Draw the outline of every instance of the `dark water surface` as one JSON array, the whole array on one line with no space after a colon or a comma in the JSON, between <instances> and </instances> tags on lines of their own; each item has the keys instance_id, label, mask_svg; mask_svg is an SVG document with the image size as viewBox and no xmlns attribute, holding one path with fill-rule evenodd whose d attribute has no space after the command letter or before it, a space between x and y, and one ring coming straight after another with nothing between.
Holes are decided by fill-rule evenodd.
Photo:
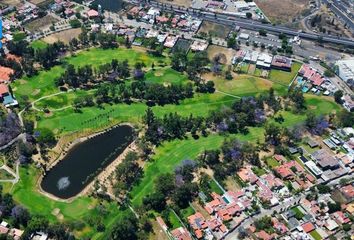
<instances>
[{"instance_id":1,"label":"dark water surface","mask_svg":"<svg viewBox=\"0 0 354 240\"><path fill-rule=\"evenodd\" d=\"M105 133L80 143L73 147L63 159L48 172L41 182L41 186L43 190L60 198L66 199L74 196L83 190L86 185L92 181L94 177L98 175L101 171L120 155L124 150L134 139L134 132L133 128L127 125L121 125Z\"/></svg>"},{"instance_id":2,"label":"dark water surface","mask_svg":"<svg viewBox=\"0 0 354 240\"><path fill-rule=\"evenodd\" d=\"M96 0L91 4L100 4L104 10L110 11L113 12L117 12L121 10L123 6L123 1L121 0Z\"/></svg>"}]
</instances>

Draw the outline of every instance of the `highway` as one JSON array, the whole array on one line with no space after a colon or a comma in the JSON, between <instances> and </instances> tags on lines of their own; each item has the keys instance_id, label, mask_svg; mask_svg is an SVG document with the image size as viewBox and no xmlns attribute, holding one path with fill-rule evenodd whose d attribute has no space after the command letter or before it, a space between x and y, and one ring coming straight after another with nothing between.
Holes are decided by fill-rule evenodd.
<instances>
[{"instance_id":1,"label":"highway","mask_svg":"<svg viewBox=\"0 0 354 240\"><path fill-rule=\"evenodd\" d=\"M332 12L343 20L351 30L353 33L354 31L354 23L352 19L345 13L346 10L344 6L339 4L343 4L341 3L335 0L336 1L323 0L324 3L328 5Z\"/></svg>"},{"instance_id":2,"label":"highway","mask_svg":"<svg viewBox=\"0 0 354 240\"><path fill-rule=\"evenodd\" d=\"M160 8L167 12L175 12L183 14L188 14L199 17L200 19L207 20L213 22L230 26L239 26L242 28L252 30L260 30L262 29L271 32L280 34L281 33L291 36L298 36L304 39L315 41L320 41L335 44L339 44L354 48L354 41L348 38L338 37L321 34L302 32L288 28L264 23L248 19L244 19L238 18L231 14L222 13L206 11L201 9L186 8L169 4L164 4L153 1L150 1L149 4L154 7Z\"/></svg>"}]
</instances>

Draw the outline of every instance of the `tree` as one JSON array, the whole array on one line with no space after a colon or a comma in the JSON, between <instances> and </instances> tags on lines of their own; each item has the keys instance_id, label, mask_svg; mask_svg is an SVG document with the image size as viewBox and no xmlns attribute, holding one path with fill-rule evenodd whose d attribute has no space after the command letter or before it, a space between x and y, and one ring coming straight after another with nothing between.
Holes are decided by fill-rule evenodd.
<instances>
[{"instance_id":1,"label":"tree","mask_svg":"<svg viewBox=\"0 0 354 240\"><path fill-rule=\"evenodd\" d=\"M38 135L37 140L40 144L47 145L51 145L55 144L56 141L54 133L49 129L47 128L40 128L42 129L38 129L39 137Z\"/></svg>"},{"instance_id":2,"label":"tree","mask_svg":"<svg viewBox=\"0 0 354 240\"><path fill-rule=\"evenodd\" d=\"M340 203L336 202L335 203L329 202L327 205L329 210L328 211L329 214L336 212L341 210L341 206Z\"/></svg>"},{"instance_id":3,"label":"tree","mask_svg":"<svg viewBox=\"0 0 354 240\"><path fill-rule=\"evenodd\" d=\"M116 240L134 240L138 239L137 235L138 229L137 222L138 220L131 214L129 214L123 218L119 218L119 219L115 224L110 234L109 239Z\"/></svg>"},{"instance_id":4,"label":"tree","mask_svg":"<svg viewBox=\"0 0 354 240\"><path fill-rule=\"evenodd\" d=\"M176 187L175 183L174 179L175 181L174 175L170 173L165 173L161 175L157 177L157 178L155 181L155 187L156 191L162 193L166 195L168 195L174 191Z\"/></svg>"},{"instance_id":5,"label":"tree","mask_svg":"<svg viewBox=\"0 0 354 240\"><path fill-rule=\"evenodd\" d=\"M155 192L150 194L143 198L143 204L146 208L148 210L152 209L159 212L163 211L166 207L166 202L164 194L163 194L159 192Z\"/></svg>"},{"instance_id":6,"label":"tree","mask_svg":"<svg viewBox=\"0 0 354 240\"><path fill-rule=\"evenodd\" d=\"M353 127L354 119L354 112L349 112L343 109L337 114L337 119L338 125L342 126L343 127Z\"/></svg>"},{"instance_id":7,"label":"tree","mask_svg":"<svg viewBox=\"0 0 354 240\"><path fill-rule=\"evenodd\" d=\"M328 78L333 77L335 76L334 72L328 69L327 68L324 72L324 76L326 77L330 77Z\"/></svg>"},{"instance_id":8,"label":"tree","mask_svg":"<svg viewBox=\"0 0 354 240\"><path fill-rule=\"evenodd\" d=\"M21 206L17 205L12 209L11 214L11 215L14 219L17 226L22 225L27 226L27 224L30 218L30 215L27 209L26 209Z\"/></svg>"},{"instance_id":9,"label":"tree","mask_svg":"<svg viewBox=\"0 0 354 240\"><path fill-rule=\"evenodd\" d=\"M338 90L334 93L334 97L335 101L339 104L342 104L343 102L342 98L343 96L343 92L342 90Z\"/></svg>"},{"instance_id":10,"label":"tree","mask_svg":"<svg viewBox=\"0 0 354 240\"><path fill-rule=\"evenodd\" d=\"M175 203L178 206L183 209L189 206L189 204L196 195L198 191L198 187L196 183L187 183L178 188L174 194L173 193L172 199Z\"/></svg>"},{"instance_id":11,"label":"tree","mask_svg":"<svg viewBox=\"0 0 354 240\"><path fill-rule=\"evenodd\" d=\"M324 194L329 193L331 192L331 188L328 186L323 184L319 184L318 183L317 188L320 194Z\"/></svg>"},{"instance_id":12,"label":"tree","mask_svg":"<svg viewBox=\"0 0 354 240\"><path fill-rule=\"evenodd\" d=\"M275 146L279 145L281 138L281 128L276 125L272 123L268 123L270 124L266 124L265 129L265 140L271 144Z\"/></svg>"},{"instance_id":13,"label":"tree","mask_svg":"<svg viewBox=\"0 0 354 240\"><path fill-rule=\"evenodd\" d=\"M248 12L247 11L246 16L249 20L250 19L252 18L252 13Z\"/></svg>"},{"instance_id":14,"label":"tree","mask_svg":"<svg viewBox=\"0 0 354 240\"><path fill-rule=\"evenodd\" d=\"M305 103L305 99L301 90L302 89L296 88L292 88L289 92L289 97L295 105L296 110L299 111L300 111L306 108Z\"/></svg>"}]
</instances>

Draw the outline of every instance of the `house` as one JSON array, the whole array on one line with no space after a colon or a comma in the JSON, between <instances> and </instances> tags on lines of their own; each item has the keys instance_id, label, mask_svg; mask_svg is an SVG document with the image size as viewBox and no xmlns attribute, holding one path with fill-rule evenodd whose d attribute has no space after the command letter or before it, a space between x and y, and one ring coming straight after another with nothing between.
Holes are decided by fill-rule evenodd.
<instances>
[{"instance_id":1,"label":"house","mask_svg":"<svg viewBox=\"0 0 354 240\"><path fill-rule=\"evenodd\" d=\"M204 40L197 40L193 41L193 42L190 47L192 51L202 51L206 50L208 46L208 42Z\"/></svg>"},{"instance_id":2,"label":"house","mask_svg":"<svg viewBox=\"0 0 354 240\"><path fill-rule=\"evenodd\" d=\"M275 154L273 157L275 160L281 163L286 161L286 159L283 155Z\"/></svg>"},{"instance_id":3,"label":"house","mask_svg":"<svg viewBox=\"0 0 354 240\"><path fill-rule=\"evenodd\" d=\"M316 176L318 178L322 175L323 171L319 168L317 166L313 161L308 161L304 163L306 167L310 170L310 172Z\"/></svg>"},{"instance_id":4,"label":"house","mask_svg":"<svg viewBox=\"0 0 354 240\"><path fill-rule=\"evenodd\" d=\"M272 56L266 53L260 53L258 56L256 63L256 66L263 69L270 69L272 61Z\"/></svg>"},{"instance_id":5,"label":"house","mask_svg":"<svg viewBox=\"0 0 354 240\"><path fill-rule=\"evenodd\" d=\"M192 240L192 239L189 232L188 231L188 230L183 227L178 227L180 228L177 228L171 231L171 234L174 240Z\"/></svg>"},{"instance_id":6,"label":"house","mask_svg":"<svg viewBox=\"0 0 354 240\"><path fill-rule=\"evenodd\" d=\"M193 230L197 238L197 239L201 239L203 236L203 231L208 228L208 226L206 222L204 217L203 216L200 212L196 212L196 213L192 215L187 218L189 223Z\"/></svg>"},{"instance_id":7,"label":"house","mask_svg":"<svg viewBox=\"0 0 354 240\"><path fill-rule=\"evenodd\" d=\"M310 138L307 142L308 145L312 148L318 147L318 143L315 141L311 139Z\"/></svg>"},{"instance_id":8,"label":"house","mask_svg":"<svg viewBox=\"0 0 354 240\"><path fill-rule=\"evenodd\" d=\"M88 18L95 18L99 16L99 15L98 11L94 10L95 9L90 9L86 14Z\"/></svg>"},{"instance_id":9,"label":"house","mask_svg":"<svg viewBox=\"0 0 354 240\"><path fill-rule=\"evenodd\" d=\"M266 232L263 230L261 230L261 231L255 234L256 235L258 239L267 240L271 240L275 239L275 236L277 235L273 234L271 235Z\"/></svg>"},{"instance_id":10,"label":"house","mask_svg":"<svg viewBox=\"0 0 354 240\"><path fill-rule=\"evenodd\" d=\"M297 172L301 173L305 171L304 170L296 161L291 161L274 168L275 172L283 179L287 180L292 179L295 177Z\"/></svg>"},{"instance_id":11,"label":"house","mask_svg":"<svg viewBox=\"0 0 354 240\"><path fill-rule=\"evenodd\" d=\"M349 202L354 200L354 186L350 184L348 185L347 185L341 188L340 191L343 195Z\"/></svg>"},{"instance_id":12,"label":"house","mask_svg":"<svg viewBox=\"0 0 354 240\"><path fill-rule=\"evenodd\" d=\"M354 213L354 202L349 204L348 204L346 208L346 210L348 213L353 215Z\"/></svg>"},{"instance_id":13,"label":"house","mask_svg":"<svg viewBox=\"0 0 354 240\"><path fill-rule=\"evenodd\" d=\"M251 9L250 8L250 7L247 2L243 1L235 1L235 5L236 9L240 12L247 10Z\"/></svg>"},{"instance_id":14,"label":"house","mask_svg":"<svg viewBox=\"0 0 354 240\"><path fill-rule=\"evenodd\" d=\"M2 66L0 66L0 83L6 83L10 81L11 80L11 76L14 74L14 70L10 68Z\"/></svg>"},{"instance_id":15,"label":"house","mask_svg":"<svg viewBox=\"0 0 354 240\"><path fill-rule=\"evenodd\" d=\"M16 228L12 228L8 234L14 238L14 240L19 240L23 234L24 231Z\"/></svg>"},{"instance_id":16,"label":"house","mask_svg":"<svg viewBox=\"0 0 354 240\"><path fill-rule=\"evenodd\" d=\"M354 109L354 100L350 97L352 96L346 95L341 99L345 102L343 102L343 106L346 110L351 111L353 111ZM0 79L1 81L1 77Z\"/></svg>"},{"instance_id":17,"label":"house","mask_svg":"<svg viewBox=\"0 0 354 240\"><path fill-rule=\"evenodd\" d=\"M314 229L315 231L315 227L313 223L309 222L306 223L301 225L302 228L305 233L309 233L313 231Z\"/></svg>"},{"instance_id":18,"label":"house","mask_svg":"<svg viewBox=\"0 0 354 240\"><path fill-rule=\"evenodd\" d=\"M328 219L325 224L325 226L329 231L333 231L339 227L339 225L332 219Z\"/></svg>"},{"instance_id":19,"label":"house","mask_svg":"<svg viewBox=\"0 0 354 240\"><path fill-rule=\"evenodd\" d=\"M329 169L333 170L339 167L339 163L338 161L334 156L324 149L321 149L316 151L311 155L314 160L315 160L322 170L329 170Z\"/></svg>"},{"instance_id":20,"label":"house","mask_svg":"<svg viewBox=\"0 0 354 240\"><path fill-rule=\"evenodd\" d=\"M276 188L276 189L278 188L282 188L284 185L282 181L278 178L277 178L271 173L263 175L261 177L266 185L271 189Z\"/></svg>"},{"instance_id":21,"label":"house","mask_svg":"<svg viewBox=\"0 0 354 240\"><path fill-rule=\"evenodd\" d=\"M275 69L286 71L291 71L292 61L292 60L286 57L285 56L275 55L272 60L271 65L272 68Z\"/></svg>"},{"instance_id":22,"label":"house","mask_svg":"<svg viewBox=\"0 0 354 240\"><path fill-rule=\"evenodd\" d=\"M7 85L3 84L0 84L0 103L1 103L6 107L14 106L18 105L18 103L16 99L14 98L9 89Z\"/></svg>"},{"instance_id":23,"label":"house","mask_svg":"<svg viewBox=\"0 0 354 240\"><path fill-rule=\"evenodd\" d=\"M238 173L237 174L241 179L244 182L250 182L252 184L257 183L255 182L259 179L258 178L253 172L250 165L245 167L240 169Z\"/></svg>"},{"instance_id":24,"label":"house","mask_svg":"<svg viewBox=\"0 0 354 240\"><path fill-rule=\"evenodd\" d=\"M36 232L36 233L31 235L31 240L47 240L48 238L48 234L47 234L43 232Z\"/></svg>"},{"instance_id":25,"label":"house","mask_svg":"<svg viewBox=\"0 0 354 240\"><path fill-rule=\"evenodd\" d=\"M169 48L173 48L176 43L178 39L178 36L174 36L170 35L166 38L164 45L164 46Z\"/></svg>"},{"instance_id":26,"label":"house","mask_svg":"<svg viewBox=\"0 0 354 240\"><path fill-rule=\"evenodd\" d=\"M350 222L350 219L347 217L345 215L342 211L338 211L334 213L332 213L332 216L337 223L341 225L346 224Z\"/></svg>"},{"instance_id":27,"label":"house","mask_svg":"<svg viewBox=\"0 0 354 240\"><path fill-rule=\"evenodd\" d=\"M313 85L318 86L322 85L322 84L324 81L324 79L320 73L315 69L311 67L311 66L307 64L303 64L301 68L298 73L301 76L303 76L303 79L306 80L310 81Z\"/></svg>"}]
</instances>

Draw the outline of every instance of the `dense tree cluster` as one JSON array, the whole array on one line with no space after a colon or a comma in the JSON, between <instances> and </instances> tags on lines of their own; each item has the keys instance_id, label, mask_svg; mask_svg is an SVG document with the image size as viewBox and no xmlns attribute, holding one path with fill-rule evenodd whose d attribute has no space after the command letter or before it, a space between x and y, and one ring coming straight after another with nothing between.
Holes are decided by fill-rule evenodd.
<instances>
[{"instance_id":1,"label":"dense tree cluster","mask_svg":"<svg viewBox=\"0 0 354 240\"><path fill-rule=\"evenodd\" d=\"M204 118L200 117L194 117L191 115L188 117L183 117L175 113L166 114L161 118L157 118L154 114L151 108L148 108L145 115L143 120L147 127L145 135L146 140L156 145L165 140L172 140L178 138L184 138L187 133L191 133L195 136L200 131L204 136L206 133L206 128Z\"/></svg>"},{"instance_id":2,"label":"dense tree cluster","mask_svg":"<svg viewBox=\"0 0 354 240\"><path fill-rule=\"evenodd\" d=\"M194 178L193 174L196 169L196 163L191 160L185 160L178 166L177 166L174 173L166 173L162 174L155 180L154 185L154 192L146 196L143 200L144 205L147 211L151 209L161 212L166 208L167 204L167 200L171 200L176 208L177 209L182 209L188 207L190 201L192 201L196 196L198 192L198 186L195 182L191 182Z\"/></svg>"},{"instance_id":3,"label":"dense tree cluster","mask_svg":"<svg viewBox=\"0 0 354 240\"><path fill-rule=\"evenodd\" d=\"M212 168L214 171L214 177L218 180L224 180L226 177L231 175L242 167L245 161L257 166L260 166L260 161L258 155L259 151L253 144L246 142L241 142L235 139L224 141L221 147L221 151L219 150L207 150L202 153L198 158L198 162L203 166Z\"/></svg>"},{"instance_id":4,"label":"dense tree cluster","mask_svg":"<svg viewBox=\"0 0 354 240\"><path fill-rule=\"evenodd\" d=\"M137 162L138 158L137 154L134 152L129 152L125 158L123 160L116 168L114 174L115 183L114 184L114 192L116 197L120 198L125 197L125 196L131 189L140 179L143 175L143 169L139 166Z\"/></svg>"},{"instance_id":5,"label":"dense tree cluster","mask_svg":"<svg viewBox=\"0 0 354 240\"><path fill-rule=\"evenodd\" d=\"M251 98L244 98L237 100L232 104L231 108L226 108L219 110L214 111L210 114L208 118L208 122L211 123L214 128L215 129L221 132L237 133L239 132L244 133L248 132L247 126L255 126L263 123L266 119L264 108L263 99L259 98Z\"/></svg>"}]
</instances>

